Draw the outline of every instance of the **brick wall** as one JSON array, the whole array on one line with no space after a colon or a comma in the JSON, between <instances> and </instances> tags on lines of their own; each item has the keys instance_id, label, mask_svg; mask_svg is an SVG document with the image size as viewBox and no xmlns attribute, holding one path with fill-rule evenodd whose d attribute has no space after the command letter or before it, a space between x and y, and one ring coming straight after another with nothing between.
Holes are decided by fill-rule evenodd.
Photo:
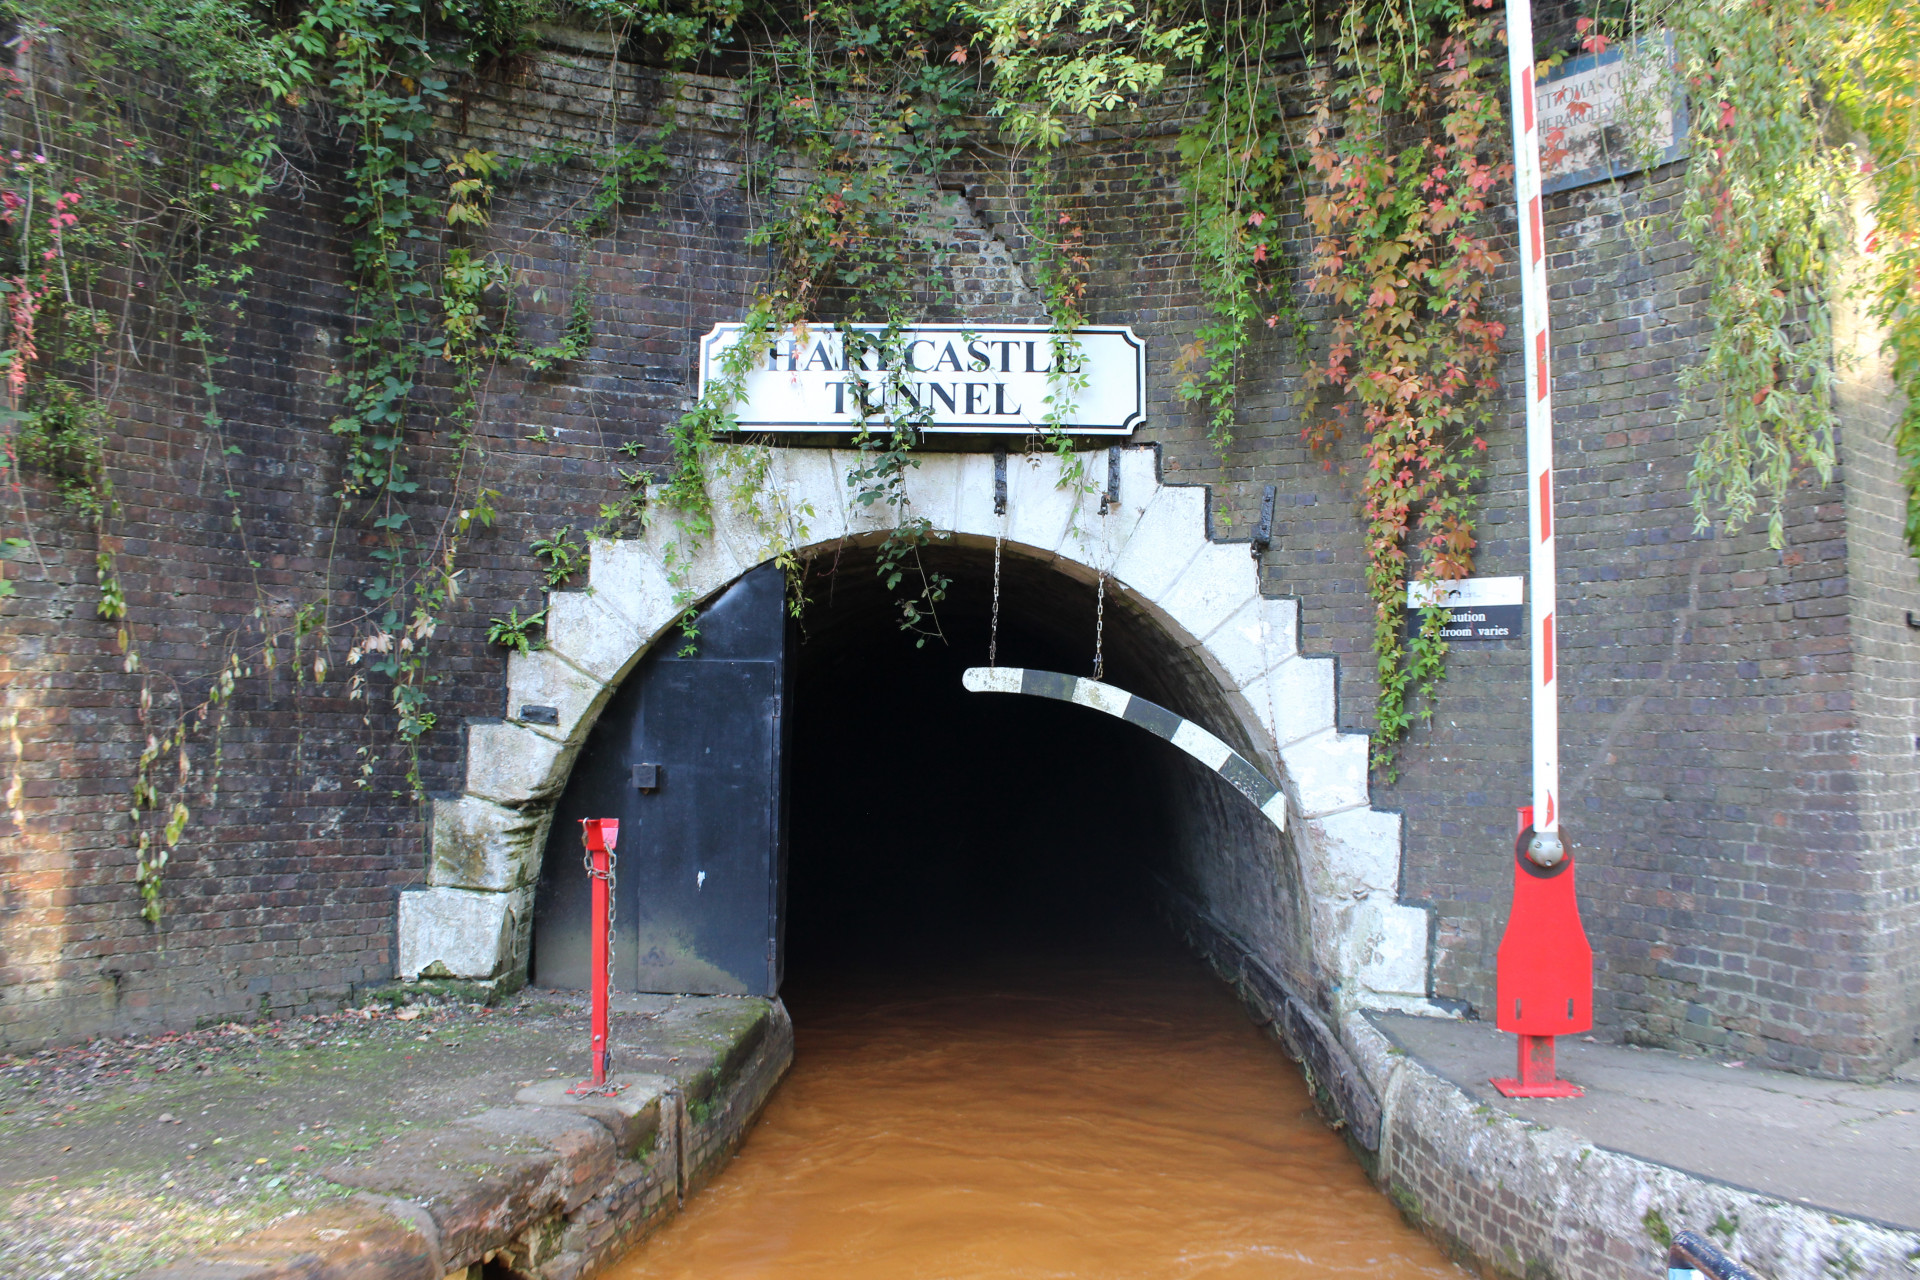
<instances>
[{"instance_id":1,"label":"brick wall","mask_svg":"<svg viewBox=\"0 0 1920 1280\"><path fill-rule=\"evenodd\" d=\"M1910 565L1898 550L1897 490L1874 416L1884 393L1865 387L1850 401L1843 470L1831 487L1794 493L1786 554L1768 552L1762 532L1695 534L1684 483L1703 411L1677 414L1673 377L1697 340L1697 298L1682 293L1683 249L1657 230L1629 236L1621 219L1668 207L1680 179L1670 170L1553 196L1566 803L1599 970L1598 1017L1611 1032L1651 1042L1697 1044L1818 1071L1872 1071L1912 1051L1920 928L1915 882ZM49 548L49 578L13 564L23 598L6 606L5 711L18 717L19 791L0 852L0 1046L218 1014L321 1006L391 974L393 894L423 872L420 813L406 797L386 715L255 664L225 735L218 802L204 802L167 878L168 918L157 937L138 917L122 797L141 734L108 626L94 621L91 535L29 493ZM440 721L421 762L430 790L457 785L462 718L500 714L502 653L483 644L487 619L536 605L542 585L526 543L564 524L582 528L617 491L618 444L662 462L661 432L690 396L695 334L744 312L766 261L745 239L763 208L742 191L738 96L724 80L660 76L613 61L590 37L573 37L461 92L445 123L460 140L530 160L559 146L654 134L669 117L675 168L657 195L629 202L612 231L578 247L567 230L592 182L583 167L533 163L500 189L487 239L518 271L531 337L557 336L578 272L589 272L596 331L587 357L542 375L502 369L485 388L476 485L500 489L501 524L468 543L464 603L436 638ZM108 462L125 511L115 530L147 661L195 702L215 669L207 656L259 606L276 629L331 582L336 610L351 613L370 545L351 521L333 542L339 449L327 430L346 314L339 147L318 120L308 122L311 190L277 196L247 317L227 330L226 414L247 541L240 547L206 463L191 369L158 339L119 393L126 428ZM1298 364L1288 334L1263 336L1225 458L1205 442L1203 415L1177 401L1172 364L1203 314L1184 240L1175 138L1198 102L1192 85L1173 85L1153 109L1078 137L1048 174L1010 169L991 151L960 158L923 199L955 223L930 315L1033 317L1030 233L1036 180L1089 231L1091 320L1132 324L1150 341L1150 426L1170 478L1214 484L1216 536L1244 536L1266 483L1281 495L1266 582L1300 600L1305 652L1340 657L1341 725L1365 730L1376 693L1354 492L1301 445ZM1374 803L1406 813L1405 898L1434 910L1434 993L1486 1007L1506 899L1514 806L1527 799L1526 648L1512 643L1457 647L1430 726L1416 732ZM1479 572L1524 573L1521 414L1515 395L1489 438ZM423 475L445 475L446 439L416 437Z\"/></svg>"}]
</instances>

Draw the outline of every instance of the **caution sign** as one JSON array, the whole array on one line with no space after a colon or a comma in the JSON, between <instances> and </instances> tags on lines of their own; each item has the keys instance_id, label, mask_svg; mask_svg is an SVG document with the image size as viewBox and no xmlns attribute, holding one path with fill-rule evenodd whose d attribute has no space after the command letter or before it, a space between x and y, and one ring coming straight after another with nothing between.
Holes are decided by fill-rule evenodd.
<instances>
[{"instance_id":1,"label":"caution sign","mask_svg":"<svg viewBox=\"0 0 1920 1280\"><path fill-rule=\"evenodd\" d=\"M1450 642L1462 642L1525 639L1526 631L1523 578L1517 576L1409 584L1407 598L1407 626L1409 635L1419 632L1423 619L1423 609L1437 605L1449 611L1441 635Z\"/></svg>"}]
</instances>

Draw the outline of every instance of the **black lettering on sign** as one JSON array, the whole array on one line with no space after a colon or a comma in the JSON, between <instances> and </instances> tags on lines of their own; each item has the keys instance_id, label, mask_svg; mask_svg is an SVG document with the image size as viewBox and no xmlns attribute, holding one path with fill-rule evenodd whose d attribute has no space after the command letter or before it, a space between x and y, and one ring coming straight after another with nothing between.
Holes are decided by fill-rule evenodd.
<instances>
[{"instance_id":1,"label":"black lettering on sign","mask_svg":"<svg viewBox=\"0 0 1920 1280\"><path fill-rule=\"evenodd\" d=\"M1524 605L1466 606L1449 609L1439 635L1449 642L1462 642L1504 640L1525 634ZM1419 632L1422 624L1422 610L1408 609L1405 613L1407 635L1411 637Z\"/></svg>"}]
</instances>

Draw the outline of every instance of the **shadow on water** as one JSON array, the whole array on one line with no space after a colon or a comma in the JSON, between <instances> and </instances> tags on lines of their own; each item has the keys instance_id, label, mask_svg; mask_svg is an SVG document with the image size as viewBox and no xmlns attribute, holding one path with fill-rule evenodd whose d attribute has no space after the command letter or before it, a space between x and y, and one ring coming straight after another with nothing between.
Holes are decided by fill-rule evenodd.
<instances>
[{"instance_id":1,"label":"shadow on water","mask_svg":"<svg viewBox=\"0 0 1920 1280\"><path fill-rule=\"evenodd\" d=\"M1316 1114L1296 1068L1153 916L1146 893L1168 821L1151 739L1078 707L963 692L959 672L984 650L984 602L959 591L944 621L980 644L916 648L886 619L847 604L814 613L799 673L794 745L785 998L796 1019L796 1062L731 1166L611 1273L623 1277L915 1280L920 1277L1460 1276L1433 1245L1406 1226ZM1090 657L1035 631L1003 632L1001 662L1084 672ZM1056 615L1083 609L1091 641L1092 594L1056 604Z\"/></svg>"}]
</instances>

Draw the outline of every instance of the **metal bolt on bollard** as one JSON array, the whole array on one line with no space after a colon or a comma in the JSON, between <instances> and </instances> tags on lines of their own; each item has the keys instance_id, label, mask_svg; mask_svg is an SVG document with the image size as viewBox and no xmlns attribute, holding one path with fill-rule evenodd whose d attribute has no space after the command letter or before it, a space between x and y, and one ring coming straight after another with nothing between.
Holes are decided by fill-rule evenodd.
<instances>
[{"instance_id":1,"label":"metal bolt on bollard","mask_svg":"<svg viewBox=\"0 0 1920 1280\"><path fill-rule=\"evenodd\" d=\"M609 1084L610 1057L609 1044L610 994L612 970L612 913L617 861L614 855L620 825L617 819L581 819L585 865L592 887L591 1078L567 1088L568 1095L615 1094L624 1086Z\"/></svg>"},{"instance_id":2,"label":"metal bolt on bollard","mask_svg":"<svg viewBox=\"0 0 1920 1280\"><path fill-rule=\"evenodd\" d=\"M1668 1280L1761 1280L1754 1273L1729 1258L1719 1249L1697 1233L1688 1230L1676 1233L1669 1250L1667 1268Z\"/></svg>"}]
</instances>

